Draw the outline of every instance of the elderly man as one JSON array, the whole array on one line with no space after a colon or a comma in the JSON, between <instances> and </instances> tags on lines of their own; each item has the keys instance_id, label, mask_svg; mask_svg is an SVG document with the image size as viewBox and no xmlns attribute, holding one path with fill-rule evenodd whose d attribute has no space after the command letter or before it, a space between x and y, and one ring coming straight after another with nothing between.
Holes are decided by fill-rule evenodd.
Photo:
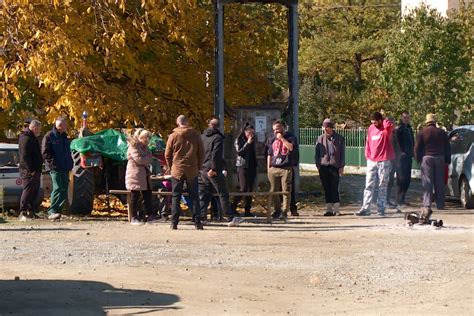
<instances>
[{"instance_id":1,"label":"elderly man","mask_svg":"<svg viewBox=\"0 0 474 316\"><path fill-rule=\"evenodd\" d=\"M199 214L198 179L199 170L203 162L204 153L203 146L199 133L193 128L189 126L189 120L183 115L179 115L176 121L177 126L169 137L167 142L165 154L168 170L171 170L172 196L172 204L171 229L177 230L180 214L180 203L184 185L186 182L187 190L192 206L193 219L197 230L202 230L203 226L200 219Z\"/></svg>"},{"instance_id":2,"label":"elderly man","mask_svg":"<svg viewBox=\"0 0 474 316\"><path fill-rule=\"evenodd\" d=\"M426 127L421 130L417 136L414 150L416 159L421 166L421 175L423 190L423 208L420 217L420 223L428 223L432 212L431 207L431 203L433 199L433 191L434 191L436 206L439 211L445 208L445 184L444 179L445 165L451 163L451 149L446 132L436 126L436 118L435 114L427 114L425 123Z\"/></svg>"},{"instance_id":3,"label":"elderly man","mask_svg":"<svg viewBox=\"0 0 474 316\"><path fill-rule=\"evenodd\" d=\"M70 142L67 135L67 123L65 119L61 117L56 119L54 127L44 136L42 144L42 155L45 162L46 169L49 170L51 177L53 186L51 194L51 205L48 211L49 219L54 220L60 219L62 209L66 201L69 181L69 173L73 166L73 162L70 149Z\"/></svg>"},{"instance_id":4,"label":"elderly man","mask_svg":"<svg viewBox=\"0 0 474 316\"><path fill-rule=\"evenodd\" d=\"M270 183L270 192L280 191L280 187L284 191L291 193L292 187L293 171L298 163L298 153L299 151L296 137L290 132L285 130L286 124L280 120L273 121L272 127L274 135L268 138L265 148L267 159L268 178ZM273 196L273 203L275 210L272 216L275 219L279 218L286 220L288 207L290 202L286 194L283 198L283 212L281 201L279 196Z\"/></svg>"},{"instance_id":5,"label":"elderly man","mask_svg":"<svg viewBox=\"0 0 474 316\"><path fill-rule=\"evenodd\" d=\"M29 124L28 128L22 133L19 139L19 168L23 189L20 201L20 220L23 221L29 220L35 217L35 214L41 201L36 200L39 192L42 167L43 161L40 146L38 139L41 132L41 123L37 120L32 120Z\"/></svg>"},{"instance_id":6,"label":"elderly man","mask_svg":"<svg viewBox=\"0 0 474 316\"><path fill-rule=\"evenodd\" d=\"M389 179L389 175L392 167L392 162L395 158L395 154L391 140L394 126L390 120L383 118L382 114L378 112L373 112L371 119L371 124L368 129L365 150L365 156L367 160L367 165L366 184L363 199L363 205L359 211L354 214L357 216L371 216L370 205L374 197L375 191L378 191L377 206L379 215L385 216L385 204L387 193L387 187Z\"/></svg>"}]
</instances>

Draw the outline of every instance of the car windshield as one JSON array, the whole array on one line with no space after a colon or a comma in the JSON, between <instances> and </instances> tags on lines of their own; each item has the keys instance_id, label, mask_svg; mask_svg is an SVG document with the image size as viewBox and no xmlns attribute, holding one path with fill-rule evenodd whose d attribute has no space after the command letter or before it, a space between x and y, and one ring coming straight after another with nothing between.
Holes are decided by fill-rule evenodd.
<instances>
[{"instance_id":1,"label":"car windshield","mask_svg":"<svg viewBox=\"0 0 474 316\"><path fill-rule=\"evenodd\" d=\"M0 167L8 166L12 166L14 167L19 165L19 158L18 151L16 150L0 150Z\"/></svg>"}]
</instances>

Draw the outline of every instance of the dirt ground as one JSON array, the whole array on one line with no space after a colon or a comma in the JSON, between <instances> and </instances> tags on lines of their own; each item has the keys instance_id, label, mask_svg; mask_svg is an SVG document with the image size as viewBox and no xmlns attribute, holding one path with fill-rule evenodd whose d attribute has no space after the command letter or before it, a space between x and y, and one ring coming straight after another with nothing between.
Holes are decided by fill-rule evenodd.
<instances>
[{"instance_id":1,"label":"dirt ground","mask_svg":"<svg viewBox=\"0 0 474 316\"><path fill-rule=\"evenodd\" d=\"M341 183L344 201L355 201L342 207L343 216L330 218L321 216L323 208L321 197L307 196L301 203L301 217L290 217L289 223L277 222L266 224L262 218L248 220L236 229L214 222L203 231L196 231L189 221L183 221L175 232L165 223L133 227L123 220L111 219L69 219L54 223L44 220L23 223L14 218L6 218L0 225L0 315L133 315L137 314L234 315L250 314L293 315L349 314L354 315L408 314L474 315L474 212L459 209L458 202L449 201L447 210L434 213L434 217L443 219L446 226L440 229L429 226L407 227L402 216L389 209L386 217L357 218L351 214L358 208L357 199L362 195L363 177L347 176ZM420 205L419 184L416 180L408 198L414 209ZM310 187L320 180L308 176L304 185Z\"/></svg>"}]
</instances>

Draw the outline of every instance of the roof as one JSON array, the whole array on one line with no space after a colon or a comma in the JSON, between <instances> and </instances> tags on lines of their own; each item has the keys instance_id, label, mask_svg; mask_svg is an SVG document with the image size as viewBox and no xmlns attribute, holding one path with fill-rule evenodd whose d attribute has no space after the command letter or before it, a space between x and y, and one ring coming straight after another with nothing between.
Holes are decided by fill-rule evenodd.
<instances>
[{"instance_id":1,"label":"roof","mask_svg":"<svg viewBox=\"0 0 474 316\"><path fill-rule=\"evenodd\" d=\"M473 131L474 131L474 125L462 125L464 126L459 126L452 130L464 129L467 129Z\"/></svg>"},{"instance_id":2,"label":"roof","mask_svg":"<svg viewBox=\"0 0 474 316\"><path fill-rule=\"evenodd\" d=\"M0 143L0 150L3 150L8 149L6 150L18 149L18 144L4 143Z\"/></svg>"}]
</instances>

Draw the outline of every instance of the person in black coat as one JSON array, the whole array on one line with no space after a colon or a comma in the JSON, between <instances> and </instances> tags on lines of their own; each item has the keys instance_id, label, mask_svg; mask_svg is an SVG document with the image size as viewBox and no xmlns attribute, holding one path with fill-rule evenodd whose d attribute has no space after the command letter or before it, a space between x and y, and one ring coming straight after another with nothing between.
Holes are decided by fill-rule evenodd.
<instances>
[{"instance_id":1,"label":"person in black coat","mask_svg":"<svg viewBox=\"0 0 474 316\"><path fill-rule=\"evenodd\" d=\"M237 154L236 163L240 192L252 192L257 174L257 161L255 143L255 131L254 126L247 124L239 136L235 139L234 144ZM252 196L244 196L245 203L244 208L245 210L244 217L251 217L254 215L249 211L251 210ZM236 196L233 201L232 205L232 209L236 211L237 206L243 196Z\"/></svg>"},{"instance_id":2,"label":"person in black coat","mask_svg":"<svg viewBox=\"0 0 474 316\"><path fill-rule=\"evenodd\" d=\"M397 196L397 205L402 206L407 204L405 199L411 180L412 161L414 156L414 134L410 122L410 116L408 112L404 111L401 116L401 119L398 127L396 130L396 137L400 151L400 155L398 167L396 171L397 175L397 185L398 189Z\"/></svg>"},{"instance_id":3,"label":"person in black coat","mask_svg":"<svg viewBox=\"0 0 474 316\"><path fill-rule=\"evenodd\" d=\"M223 172L225 168L225 164L223 156L224 150L224 135L218 130L219 122L218 118L212 118L209 122L209 128L205 130L201 137L204 147L204 159L200 174L201 179L199 188L200 204L200 212L201 220L205 220L207 216L207 208L212 197L213 190L215 190L219 196L221 206L221 210L225 213L229 222L229 226L238 226L243 220L231 209L229 201L229 195L225 178Z\"/></svg>"},{"instance_id":4,"label":"person in black coat","mask_svg":"<svg viewBox=\"0 0 474 316\"><path fill-rule=\"evenodd\" d=\"M37 198L40 188L40 181L43 161L39 142L37 138L41 132L41 123L36 120L32 120L29 125L28 128L23 131L19 138L19 168L23 189L20 200L20 220L24 221L35 217L35 214L39 207L39 202Z\"/></svg>"}]
</instances>

